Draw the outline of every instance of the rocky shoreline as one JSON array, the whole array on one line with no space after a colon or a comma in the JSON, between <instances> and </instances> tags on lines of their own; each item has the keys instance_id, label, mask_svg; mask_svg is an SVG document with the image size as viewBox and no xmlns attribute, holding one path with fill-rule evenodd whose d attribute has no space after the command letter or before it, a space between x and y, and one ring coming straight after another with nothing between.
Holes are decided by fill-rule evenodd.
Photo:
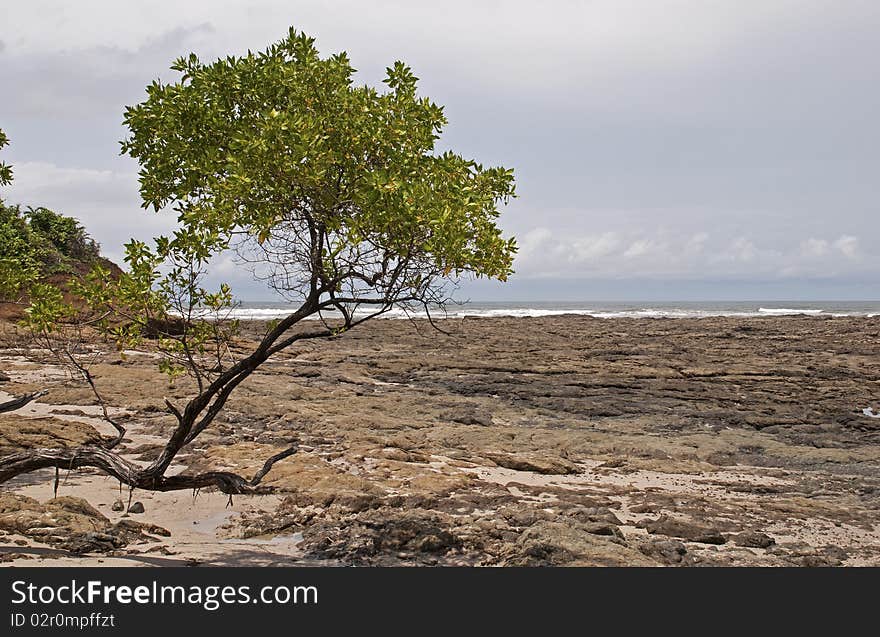
<instances>
[{"instance_id":1,"label":"rocky shoreline","mask_svg":"<svg viewBox=\"0 0 880 637\"><path fill-rule=\"evenodd\" d=\"M306 344L275 359L242 386L212 430L181 458L181 470L223 467L250 474L270 455L296 440L301 452L276 464L266 480L278 493L268 497L237 498L229 510L222 494L132 494L145 513L113 510L120 493L110 479L84 471L66 476L54 501L50 474L22 477L0 489L0 554L4 563L39 564L676 565L880 565L880 421L862 411L880 406L880 318L806 317L669 319L595 319L579 315L536 318L470 318L445 321L446 335L419 321L377 320L330 342ZM49 394L19 412L0 415L0 453L55 442L77 444L102 433L91 395L39 352L19 350L9 338L0 366L10 379L0 386L9 395L48 388ZM162 405L163 397L185 397L186 381L170 387L147 350L122 357L108 350L92 372L130 431L122 450L130 459L150 459L172 424ZM264 327L254 321L245 328L254 336Z\"/></svg>"}]
</instances>

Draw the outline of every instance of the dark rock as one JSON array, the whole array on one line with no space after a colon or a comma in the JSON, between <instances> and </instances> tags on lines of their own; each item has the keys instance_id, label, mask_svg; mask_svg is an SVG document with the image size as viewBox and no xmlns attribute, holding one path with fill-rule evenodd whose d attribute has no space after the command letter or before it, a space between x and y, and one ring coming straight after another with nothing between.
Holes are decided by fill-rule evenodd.
<instances>
[{"instance_id":1,"label":"dark rock","mask_svg":"<svg viewBox=\"0 0 880 637\"><path fill-rule=\"evenodd\" d=\"M407 544L414 552L424 552L433 553L444 552L450 548L454 541L450 535L445 533L440 535L431 534L422 536L408 542Z\"/></svg>"},{"instance_id":2,"label":"dark rock","mask_svg":"<svg viewBox=\"0 0 880 637\"><path fill-rule=\"evenodd\" d=\"M682 542L675 540L655 540L644 542L639 545L639 550L645 555L665 564L679 564L684 561L687 555L687 550L685 546Z\"/></svg>"},{"instance_id":3,"label":"dark rock","mask_svg":"<svg viewBox=\"0 0 880 637\"><path fill-rule=\"evenodd\" d=\"M186 324L183 318L171 317L169 318L149 318L142 329L142 333L146 338L157 339L163 337L180 335L184 333Z\"/></svg>"},{"instance_id":4,"label":"dark rock","mask_svg":"<svg viewBox=\"0 0 880 637\"><path fill-rule=\"evenodd\" d=\"M828 546L824 548L824 554L829 560L836 561L838 564L849 558L849 553L840 547L836 546Z\"/></svg>"},{"instance_id":5,"label":"dark rock","mask_svg":"<svg viewBox=\"0 0 880 637\"><path fill-rule=\"evenodd\" d=\"M132 503L132 505L128 508L128 512L134 514L140 514L145 512L145 508L143 504L139 501Z\"/></svg>"},{"instance_id":6,"label":"dark rock","mask_svg":"<svg viewBox=\"0 0 880 637\"><path fill-rule=\"evenodd\" d=\"M350 563L370 563L374 560L399 553L428 554L441 555L461 548L462 542L451 530L443 517L420 510L402 511L395 509L380 509L363 511L341 522L315 523L305 528L303 546L318 556L344 560Z\"/></svg>"},{"instance_id":7,"label":"dark rock","mask_svg":"<svg viewBox=\"0 0 880 637\"><path fill-rule=\"evenodd\" d=\"M517 541L518 552L506 561L504 565L515 566L557 566L561 565L582 566L641 566L656 565L656 562L650 561L643 555L614 538L603 537L587 532L583 525L576 523L570 524L542 521L525 530Z\"/></svg>"},{"instance_id":8,"label":"dark rock","mask_svg":"<svg viewBox=\"0 0 880 637\"><path fill-rule=\"evenodd\" d=\"M516 470L532 472L548 475L563 475L576 474L581 471L577 465L562 458L530 453L512 454L492 453L485 456L500 467Z\"/></svg>"},{"instance_id":9,"label":"dark rock","mask_svg":"<svg viewBox=\"0 0 880 637\"><path fill-rule=\"evenodd\" d=\"M527 527L532 525L539 521L552 519L553 515L542 509L526 508L516 508L510 507L499 512L504 519L511 525L515 527Z\"/></svg>"},{"instance_id":10,"label":"dark rock","mask_svg":"<svg viewBox=\"0 0 880 637\"><path fill-rule=\"evenodd\" d=\"M616 526L624 524L614 513L607 508L603 507L577 507L567 512L567 516L573 519L586 523L604 523Z\"/></svg>"},{"instance_id":11,"label":"dark rock","mask_svg":"<svg viewBox=\"0 0 880 637\"><path fill-rule=\"evenodd\" d=\"M588 533L595 535L616 537L622 540L624 537L622 533L616 525L600 522L587 522L583 524L584 530Z\"/></svg>"},{"instance_id":12,"label":"dark rock","mask_svg":"<svg viewBox=\"0 0 880 637\"><path fill-rule=\"evenodd\" d=\"M125 532L130 536L138 536L137 539L142 539L144 534L155 535L165 537L170 537L172 533L163 527L150 523L144 523L128 519L123 519L113 526L113 531L120 534Z\"/></svg>"},{"instance_id":13,"label":"dark rock","mask_svg":"<svg viewBox=\"0 0 880 637\"><path fill-rule=\"evenodd\" d=\"M765 549L775 544L775 540L767 534L756 531L746 531L741 533L731 536L733 543L739 546L754 548L760 548Z\"/></svg>"},{"instance_id":14,"label":"dark rock","mask_svg":"<svg viewBox=\"0 0 880 637\"><path fill-rule=\"evenodd\" d=\"M106 532L91 531L84 533L70 535L55 543L56 547L64 549L78 555L89 553L104 553L112 551L125 546L126 542L120 538L110 533Z\"/></svg>"},{"instance_id":15,"label":"dark rock","mask_svg":"<svg viewBox=\"0 0 880 637\"><path fill-rule=\"evenodd\" d=\"M828 567L840 565L840 561L823 556L817 555L809 555L800 557L799 564L804 567Z\"/></svg>"},{"instance_id":16,"label":"dark rock","mask_svg":"<svg viewBox=\"0 0 880 637\"><path fill-rule=\"evenodd\" d=\"M479 410L463 408L445 411L438 414L438 417L443 420L469 425L489 426L493 424L492 417L490 414Z\"/></svg>"},{"instance_id":17,"label":"dark rock","mask_svg":"<svg viewBox=\"0 0 880 637\"><path fill-rule=\"evenodd\" d=\"M727 539L716 529L707 528L681 520L673 519L663 514L658 520L639 521L638 526L645 529L651 534L663 535L680 538L699 543L720 545L726 543Z\"/></svg>"}]
</instances>

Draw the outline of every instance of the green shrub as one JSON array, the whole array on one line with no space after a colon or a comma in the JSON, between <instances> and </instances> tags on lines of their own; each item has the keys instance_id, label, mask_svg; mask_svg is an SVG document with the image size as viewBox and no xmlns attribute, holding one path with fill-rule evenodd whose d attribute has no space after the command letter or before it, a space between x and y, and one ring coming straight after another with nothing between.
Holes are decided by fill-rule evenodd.
<instances>
[{"instance_id":1,"label":"green shrub","mask_svg":"<svg viewBox=\"0 0 880 637\"><path fill-rule=\"evenodd\" d=\"M0 199L0 299L11 300L18 297L40 279L48 276L73 272L77 264L91 264L99 255L99 245L87 235L83 227L74 219L54 212L46 208L30 208L24 214L19 206L8 206Z\"/></svg>"}]
</instances>

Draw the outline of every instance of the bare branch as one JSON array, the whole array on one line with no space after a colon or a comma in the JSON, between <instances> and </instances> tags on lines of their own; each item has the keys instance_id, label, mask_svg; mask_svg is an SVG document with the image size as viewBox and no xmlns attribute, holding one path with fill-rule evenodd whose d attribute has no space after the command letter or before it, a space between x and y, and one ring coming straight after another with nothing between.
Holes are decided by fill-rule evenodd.
<instances>
[{"instance_id":1,"label":"bare branch","mask_svg":"<svg viewBox=\"0 0 880 637\"><path fill-rule=\"evenodd\" d=\"M48 390L40 390L42 391L35 392L21 396L0 404L0 413L14 411L23 407L40 397L47 394Z\"/></svg>"},{"instance_id":2,"label":"bare branch","mask_svg":"<svg viewBox=\"0 0 880 637\"><path fill-rule=\"evenodd\" d=\"M272 492L269 488L259 487L260 482L277 462L296 453L298 448L294 446L269 458L258 472L249 480L235 473L223 471L206 472L193 475L155 476L107 449L96 446L85 446L73 449L52 449L46 448L34 449L0 457L0 485L18 475L46 468L73 470L88 467L96 468L134 489L143 489L155 491L170 491L214 487L226 494L251 494Z\"/></svg>"}]
</instances>

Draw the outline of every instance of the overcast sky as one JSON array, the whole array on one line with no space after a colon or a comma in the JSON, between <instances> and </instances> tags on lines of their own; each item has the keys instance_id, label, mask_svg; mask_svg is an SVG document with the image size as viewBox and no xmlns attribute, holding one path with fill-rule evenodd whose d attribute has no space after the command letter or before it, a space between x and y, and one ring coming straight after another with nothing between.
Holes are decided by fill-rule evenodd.
<instances>
[{"instance_id":1,"label":"overcast sky","mask_svg":"<svg viewBox=\"0 0 880 637\"><path fill-rule=\"evenodd\" d=\"M151 79L174 77L166 68L176 56L194 51L204 59L266 47L294 26L314 36L323 54L347 50L362 82L377 83L390 63L401 58L422 78L420 91L444 106L450 123L441 143L486 164L501 164L516 169L519 198L505 210L501 225L521 244L513 281L505 286L469 285L463 295L488 300L880 299L880 68L880 3L876 0L650 0L375 2L321 0L122 2L30 0L0 3L0 126L13 141L1 157L15 166L15 183L0 192L7 201L46 206L79 217L111 258L119 258L121 244L130 237L148 238L173 226L173 218L140 210L134 162L118 155L123 106L140 102ZM271 298L226 263L218 271L252 300Z\"/></svg>"}]
</instances>

